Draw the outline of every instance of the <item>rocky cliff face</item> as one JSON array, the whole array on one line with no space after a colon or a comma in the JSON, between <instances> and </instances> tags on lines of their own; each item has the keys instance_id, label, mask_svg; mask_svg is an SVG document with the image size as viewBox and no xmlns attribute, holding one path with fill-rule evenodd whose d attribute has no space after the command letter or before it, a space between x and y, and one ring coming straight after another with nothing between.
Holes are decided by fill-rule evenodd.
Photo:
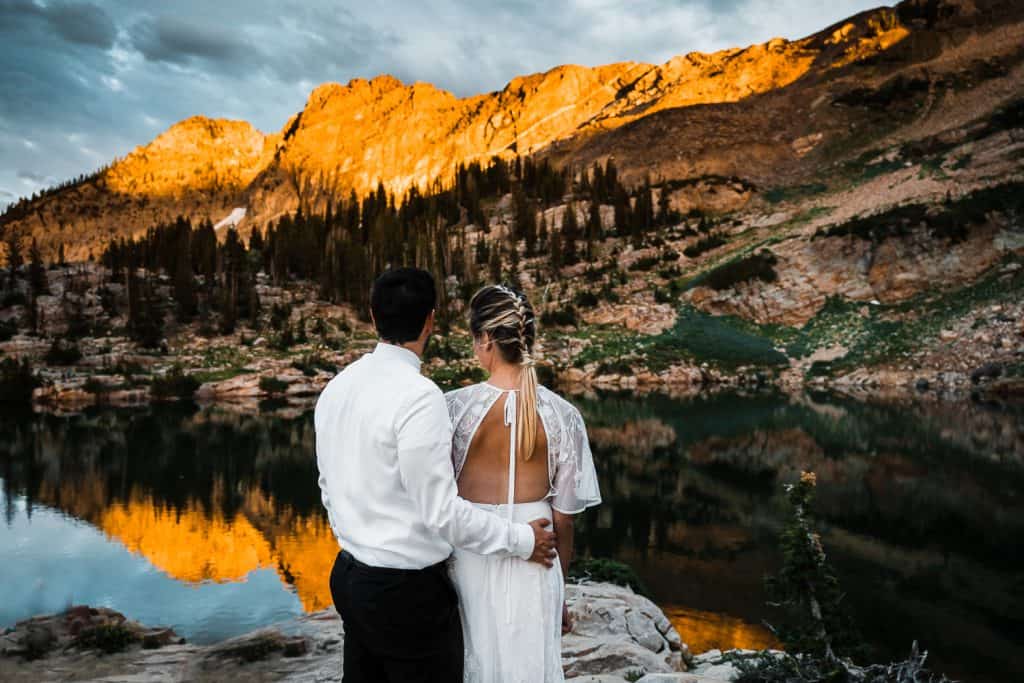
<instances>
[{"instance_id":1,"label":"rocky cliff face","mask_svg":"<svg viewBox=\"0 0 1024 683\"><path fill-rule=\"evenodd\" d=\"M196 117L183 121L95 177L4 216L3 228L38 238L49 250L66 243L69 257L84 257L114 236L130 236L179 213L216 222L235 207L247 207L250 226L303 206L322 206L327 199L374 189L379 182L396 194L449 179L456 164L501 155L545 154L562 163L582 164L614 155L626 180L635 183L648 173L660 179L681 181L674 196L682 206L716 195L717 209L735 208L751 200L751 189L790 176L807 175L821 159L810 152L855 141L872 118L856 106L831 106L871 96L871 89L896 72L954 50L976 36L1011 24L1022 12L1015 4L993 0L946 2L912 2L859 14L800 41L783 40L710 54L690 53L657 65L627 62L592 68L569 65L512 80L501 91L460 99L427 83L404 84L389 76L319 86L279 133L264 135L245 123ZM738 175L751 182L733 194L706 177ZM899 108L904 86L891 83L883 109ZM1000 40L978 42L976 52L999 52Z\"/></svg>"}]
</instances>

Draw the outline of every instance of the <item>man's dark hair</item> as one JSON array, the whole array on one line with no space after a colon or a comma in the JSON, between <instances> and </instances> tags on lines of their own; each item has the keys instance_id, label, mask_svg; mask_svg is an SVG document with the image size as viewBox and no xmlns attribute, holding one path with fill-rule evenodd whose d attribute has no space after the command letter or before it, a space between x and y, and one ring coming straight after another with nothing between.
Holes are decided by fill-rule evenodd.
<instances>
[{"instance_id":1,"label":"man's dark hair","mask_svg":"<svg viewBox=\"0 0 1024 683\"><path fill-rule=\"evenodd\" d=\"M434 279L428 272L415 268L398 268L383 272L373 283L371 298L371 309L379 337L384 341L400 344L416 340L419 336L430 313L435 308L437 294Z\"/></svg>"}]
</instances>

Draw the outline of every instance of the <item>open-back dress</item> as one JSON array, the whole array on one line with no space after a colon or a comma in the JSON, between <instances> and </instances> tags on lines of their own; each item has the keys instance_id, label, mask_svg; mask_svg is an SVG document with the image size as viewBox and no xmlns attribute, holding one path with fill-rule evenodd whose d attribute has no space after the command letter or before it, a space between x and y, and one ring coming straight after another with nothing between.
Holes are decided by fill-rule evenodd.
<instances>
[{"instance_id":1,"label":"open-back dress","mask_svg":"<svg viewBox=\"0 0 1024 683\"><path fill-rule=\"evenodd\" d=\"M564 681L561 659L561 633L564 590L561 568L557 561L552 569L511 556L483 556L455 549L449 570L459 595L466 654L465 683L550 683ZM552 519L552 509L572 515L601 502L595 469L584 422L577 408L543 386L537 389L537 412L547 443L548 492L544 499L515 503L517 411L516 390L503 390L486 382L449 392L446 397L453 424L453 461L456 480L461 474L475 436L482 422L498 401L504 401L504 424L509 430L509 484L506 504L473 503L519 523L542 518Z\"/></svg>"}]
</instances>

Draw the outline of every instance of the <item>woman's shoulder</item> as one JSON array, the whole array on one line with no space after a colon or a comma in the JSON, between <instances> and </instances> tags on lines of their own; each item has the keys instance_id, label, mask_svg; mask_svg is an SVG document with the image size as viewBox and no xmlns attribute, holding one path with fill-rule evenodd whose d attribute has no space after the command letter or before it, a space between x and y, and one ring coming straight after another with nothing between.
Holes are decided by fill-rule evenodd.
<instances>
[{"instance_id":1,"label":"woman's shoulder","mask_svg":"<svg viewBox=\"0 0 1024 683\"><path fill-rule=\"evenodd\" d=\"M582 420L582 415L575 405L554 391L542 385L538 385L538 397L539 401L548 403L556 411L565 417L577 418Z\"/></svg>"},{"instance_id":2,"label":"woman's shoulder","mask_svg":"<svg viewBox=\"0 0 1024 683\"><path fill-rule=\"evenodd\" d=\"M444 392L445 400L450 408L468 403L475 400L481 400L491 393L489 390L490 386L484 382L477 383Z\"/></svg>"}]
</instances>

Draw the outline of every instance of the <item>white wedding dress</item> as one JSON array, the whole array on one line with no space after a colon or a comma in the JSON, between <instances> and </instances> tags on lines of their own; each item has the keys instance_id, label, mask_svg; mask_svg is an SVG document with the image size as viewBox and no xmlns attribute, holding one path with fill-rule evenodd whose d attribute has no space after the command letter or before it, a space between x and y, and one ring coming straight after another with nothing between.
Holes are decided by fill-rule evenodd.
<instances>
[{"instance_id":1,"label":"white wedding dress","mask_svg":"<svg viewBox=\"0 0 1024 683\"><path fill-rule=\"evenodd\" d=\"M552 569L511 556L483 556L455 549L449 570L459 596L466 655L464 682L469 683L550 683L564 681L561 656L562 609L564 593L562 571L557 561ZM505 425L510 429L508 503L499 505L474 503L516 522L526 522L541 518L552 519L552 509L573 515L601 502L593 460L582 416L575 407L546 388L538 386L537 411L547 438L549 491L543 500L515 504L516 391L500 389L486 382L449 392L446 397L453 424L453 458L456 480L460 475L477 428L498 400L504 399Z\"/></svg>"}]
</instances>

